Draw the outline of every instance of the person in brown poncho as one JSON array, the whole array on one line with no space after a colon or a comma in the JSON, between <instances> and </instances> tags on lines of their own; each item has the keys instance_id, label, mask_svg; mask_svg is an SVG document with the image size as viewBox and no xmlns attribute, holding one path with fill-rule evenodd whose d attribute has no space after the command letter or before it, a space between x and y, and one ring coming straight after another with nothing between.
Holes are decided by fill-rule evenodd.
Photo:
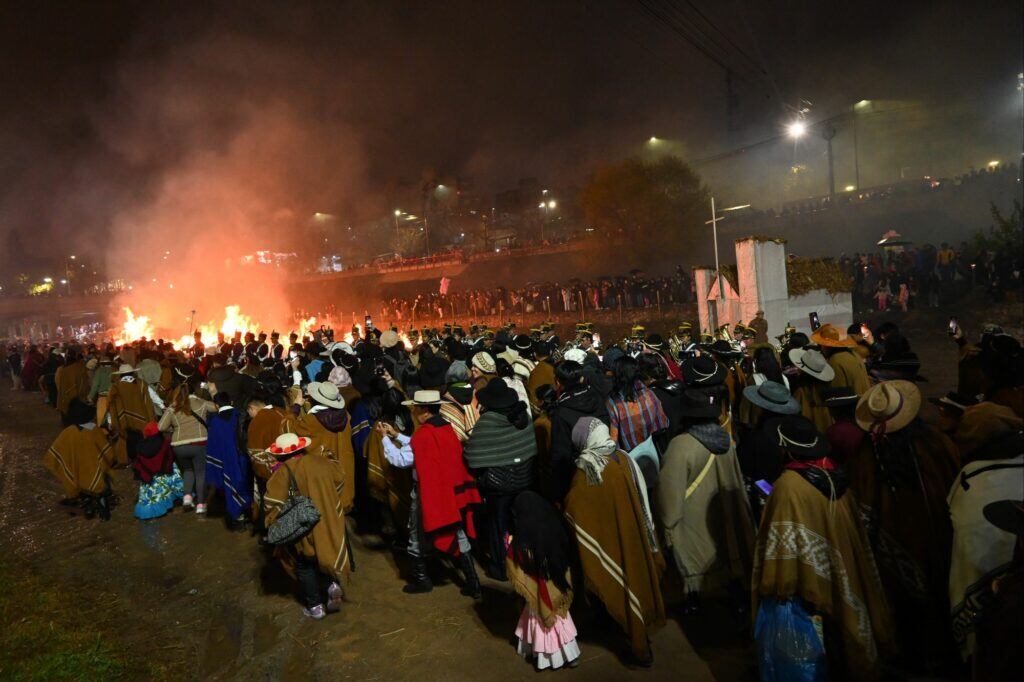
<instances>
[{"instance_id":1,"label":"person in brown poncho","mask_svg":"<svg viewBox=\"0 0 1024 682\"><path fill-rule=\"evenodd\" d=\"M340 464L345 476L346 484L342 494L344 512L348 512L352 510L355 494L355 458L352 442L351 419L345 407L345 402L337 386L328 382L312 382L306 388L308 395L313 404L309 411L297 417L289 417L282 425L282 431L309 437L313 440L307 452L336 460Z\"/></svg>"},{"instance_id":2,"label":"person in brown poncho","mask_svg":"<svg viewBox=\"0 0 1024 682\"><path fill-rule=\"evenodd\" d=\"M958 451L947 435L917 419L922 397L916 385L904 380L889 380L876 385L860 398L855 414L857 423L868 434L858 451L847 462L846 467L872 546L896 625L897 645L904 665L915 669L930 668L950 663L955 651L949 613L948 582L953 530L946 498L960 468Z\"/></svg>"},{"instance_id":3,"label":"person in brown poncho","mask_svg":"<svg viewBox=\"0 0 1024 682\"><path fill-rule=\"evenodd\" d=\"M69 409L73 401L86 401L90 391L90 380L85 360L82 356L79 348L73 346L68 349L66 364L57 368L54 379L57 393L56 407L61 414L62 420L65 425L71 424L69 417Z\"/></svg>"},{"instance_id":4,"label":"person in brown poncho","mask_svg":"<svg viewBox=\"0 0 1024 682\"><path fill-rule=\"evenodd\" d=\"M94 411L82 402L71 407L68 416L72 424L64 429L48 449L43 458L43 466L59 480L67 502L76 501L81 504L87 518L92 518L97 512L102 520L110 520L110 508L109 499L111 491L110 472L117 461L127 461L124 452L124 441L115 434L93 423Z\"/></svg>"},{"instance_id":5,"label":"person in brown poncho","mask_svg":"<svg viewBox=\"0 0 1024 682\"><path fill-rule=\"evenodd\" d=\"M342 497L346 483L345 476L338 462L321 456L305 454L312 440L286 432L266 451L279 460L267 484L265 499L267 511L266 522L268 527L272 526L291 493L309 497L320 514L320 519L309 534L290 547L277 547L275 553L289 573L299 582L304 604L303 614L314 619L323 619L327 613L340 610L343 597L342 585L352 569L351 553L347 542Z\"/></svg>"},{"instance_id":6,"label":"person in brown poncho","mask_svg":"<svg viewBox=\"0 0 1024 682\"><path fill-rule=\"evenodd\" d=\"M134 456L135 448L146 424L155 420L155 411L151 396L144 382L136 374L137 370L126 364L122 364L116 372L112 373L113 380L108 395L108 415L113 428L126 439L126 458L117 462L117 466L127 466L128 457Z\"/></svg>"},{"instance_id":7,"label":"person in brown poncho","mask_svg":"<svg viewBox=\"0 0 1024 682\"><path fill-rule=\"evenodd\" d=\"M564 511L577 540L586 589L596 595L616 621L628 634L632 653L639 664L647 666L654 662L648 633L665 623L665 610L659 581L665 568L665 560L656 543L652 519L640 491L643 486L635 462L612 441L607 426L594 417L581 417L572 429L572 444L577 453L576 471L564 503Z\"/></svg>"},{"instance_id":8,"label":"person in brown poncho","mask_svg":"<svg viewBox=\"0 0 1024 682\"><path fill-rule=\"evenodd\" d=\"M777 674L788 662L780 659L780 650L772 646L767 625L779 606L798 599L800 607L822 617L825 659L827 679L875 679L881 672L880 652L892 646L892 628L889 609L854 495L849 491L845 472L831 457L828 442L804 416L788 416L775 423L774 432L787 461L766 503L757 537L752 584L753 610L759 626L756 630L762 666L772 666Z\"/></svg>"}]
</instances>

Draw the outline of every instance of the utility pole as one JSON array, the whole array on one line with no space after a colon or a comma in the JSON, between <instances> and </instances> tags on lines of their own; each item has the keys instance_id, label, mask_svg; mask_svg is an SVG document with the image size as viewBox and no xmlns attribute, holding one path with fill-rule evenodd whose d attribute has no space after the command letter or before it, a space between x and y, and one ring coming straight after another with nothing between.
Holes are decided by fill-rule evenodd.
<instances>
[{"instance_id":1,"label":"utility pole","mask_svg":"<svg viewBox=\"0 0 1024 682\"><path fill-rule=\"evenodd\" d=\"M822 137L826 140L827 146L828 171L829 181L829 196L834 199L835 193L834 164L833 155L832 140L837 132L832 125L826 125L822 131Z\"/></svg>"}]
</instances>

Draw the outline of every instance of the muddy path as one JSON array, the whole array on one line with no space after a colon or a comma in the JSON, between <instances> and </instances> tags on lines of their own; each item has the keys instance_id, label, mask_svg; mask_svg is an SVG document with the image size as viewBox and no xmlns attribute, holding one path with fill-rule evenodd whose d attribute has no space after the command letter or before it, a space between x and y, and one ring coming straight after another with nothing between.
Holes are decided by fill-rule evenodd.
<instances>
[{"instance_id":1,"label":"muddy path","mask_svg":"<svg viewBox=\"0 0 1024 682\"><path fill-rule=\"evenodd\" d=\"M115 471L114 490L122 498L109 523L91 520L60 504L60 486L40 464L42 454L59 431L58 416L34 393L12 393L8 384L0 388L0 547L6 566L33 573L41 582L59 588L70 602L97 614L97 631L133 659L151 661L162 677L185 679L305 680L310 679L408 680L473 679L507 680L534 679L535 671L516 655L511 636L522 605L506 584L484 580L485 596L479 605L460 595L453 581L437 586L430 595L403 595L401 568L391 551L371 548L353 533L358 564L342 612L317 623L303 618L290 581L249 535L227 532L215 507L208 519L176 510L164 518L140 523L131 514L137 493L128 471ZM560 678L620 679L628 675L665 679L752 679L755 664L740 623L724 609L713 605L691 622L674 618L652 638L656 659L652 669L634 671L620 657L626 641L615 627L593 619L577 619L583 656L580 668L558 672Z\"/></svg>"}]
</instances>

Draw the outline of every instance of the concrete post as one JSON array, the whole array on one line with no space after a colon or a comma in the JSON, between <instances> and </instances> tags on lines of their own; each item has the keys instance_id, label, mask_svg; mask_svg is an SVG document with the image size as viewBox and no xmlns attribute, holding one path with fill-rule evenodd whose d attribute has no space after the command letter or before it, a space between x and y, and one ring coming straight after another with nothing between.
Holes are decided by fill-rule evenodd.
<instances>
[{"instance_id":1,"label":"concrete post","mask_svg":"<svg viewBox=\"0 0 1024 682\"><path fill-rule=\"evenodd\" d=\"M742 320L745 324L755 317L757 310L763 310L767 321L769 339L782 334L789 319L788 286L786 271L786 256L784 244L773 240L759 240L755 238L748 238L736 242L736 252L739 282L740 310Z\"/></svg>"},{"instance_id":2,"label":"concrete post","mask_svg":"<svg viewBox=\"0 0 1024 682\"><path fill-rule=\"evenodd\" d=\"M694 267L693 272L696 298L697 302L700 331L711 331L711 325L709 309L707 298L714 279L714 269L707 267Z\"/></svg>"}]
</instances>

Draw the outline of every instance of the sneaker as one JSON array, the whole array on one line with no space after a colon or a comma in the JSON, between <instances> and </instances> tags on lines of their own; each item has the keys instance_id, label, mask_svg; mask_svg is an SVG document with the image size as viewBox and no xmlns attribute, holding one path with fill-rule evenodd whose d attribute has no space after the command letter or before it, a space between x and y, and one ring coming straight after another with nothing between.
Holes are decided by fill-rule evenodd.
<instances>
[{"instance_id":1,"label":"sneaker","mask_svg":"<svg viewBox=\"0 0 1024 682\"><path fill-rule=\"evenodd\" d=\"M198 515L205 515L207 510L206 509L206 504L200 503L195 505L195 513Z\"/></svg>"},{"instance_id":2,"label":"sneaker","mask_svg":"<svg viewBox=\"0 0 1024 682\"><path fill-rule=\"evenodd\" d=\"M193 501L193 497L190 493L183 496L182 504L182 508L186 510L191 509L195 506Z\"/></svg>"},{"instance_id":3,"label":"sneaker","mask_svg":"<svg viewBox=\"0 0 1024 682\"><path fill-rule=\"evenodd\" d=\"M337 582L332 582L328 588L328 602L326 607L327 613L335 613L341 610L343 599L343 592L340 586Z\"/></svg>"},{"instance_id":4,"label":"sneaker","mask_svg":"<svg viewBox=\"0 0 1024 682\"><path fill-rule=\"evenodd\" d=\"M319 604L310 609L303 608L303 615L314 620L319 620L325 618L326 614L323 604Z\"/></svg>"}]
</instances>

